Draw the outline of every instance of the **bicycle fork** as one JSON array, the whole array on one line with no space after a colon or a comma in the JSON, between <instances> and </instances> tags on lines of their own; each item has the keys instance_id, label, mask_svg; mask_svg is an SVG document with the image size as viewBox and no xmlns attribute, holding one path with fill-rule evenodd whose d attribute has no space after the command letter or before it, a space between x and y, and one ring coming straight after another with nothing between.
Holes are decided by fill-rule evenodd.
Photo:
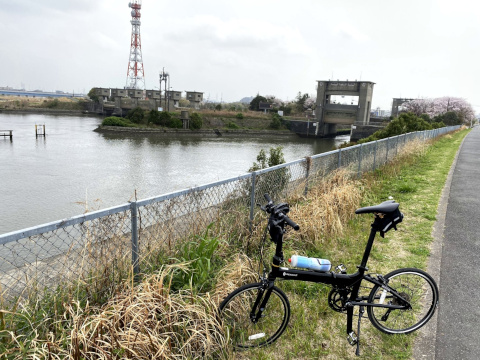
<instances>
[{"instance_id":1,"label":"bicycle fork","mask_svg":"<svg viewBox=\"0 0 480 360\"><path fill-rule=\"evenodd\" d=\"M252 307L250 314L250 319L255 325L263 315L264 310L265 312L266 305L269 299L274 285L274 281L269 281L264 283L262 287L258 291L257 297ZM257 310L258 307L258 312Z\"/></svg>"}]
</instances>

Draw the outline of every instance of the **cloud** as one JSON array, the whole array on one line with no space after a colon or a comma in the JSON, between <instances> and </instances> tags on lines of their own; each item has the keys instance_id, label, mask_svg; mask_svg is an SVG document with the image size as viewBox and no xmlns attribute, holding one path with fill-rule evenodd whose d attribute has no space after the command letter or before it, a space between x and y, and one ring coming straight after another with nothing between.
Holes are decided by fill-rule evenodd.
<instances>
[{"instance_id":1,"label":"cloud","mask_svg":"<svg viewBox=\"0 0 480 360\"><path fill-rule=\"evenodd\" d=\"M196 16L189 20L183 20L183 24L181 33L176 27L173 31L168 30L164 36L165 40L171 43L182 44L201 44L210 48L223 49L226 51L232 50L240 52L245 51L272 51L287 54L302 55L306 55L310 53L311 49L298 29L287 26L280 26L264 21L252 19L235 19L225 20L212 16Z\"/></svg>"},{"instance_id":2,"label":"cloud","mask_svg":"<svg viewBox=\"0 0 480 360\"><path fill-rule=\"evenodd\" d=\"M42 14L56 12L70 13L75 12L85 12L85 13L93 11L98 1L94 0L71 1L59 0L17 0L13 1L3 2L0 8L0 12L11 14L18 13L24 15L33 15L37 16Z\"/></svg>"},{"instance_id":3,"label":"cloud","mask_svg":"<svg viewBox=\"0 0 480 360\"><path fill-rule=\"evenodd\" d=\"M364 43L369 41L370 39L367 35L363 33L355 27L350 23L345 22L341 22L334 28L334 33L345 39L353 40L359 42Z\"/></svg>"}]
</instances>

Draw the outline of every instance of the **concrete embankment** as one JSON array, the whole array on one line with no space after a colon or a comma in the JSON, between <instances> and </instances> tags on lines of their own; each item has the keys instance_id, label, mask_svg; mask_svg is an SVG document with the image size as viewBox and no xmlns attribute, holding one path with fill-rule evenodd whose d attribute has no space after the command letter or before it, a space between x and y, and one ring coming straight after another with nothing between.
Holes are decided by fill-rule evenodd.
<instances>
[{"instance_id":1,"label":"concrete embankment","mask_svg":"<svg viewBox=\"0 0 480 360\"><path fill-rule=\"evenodd\" d=\"M105 126L100 126L94 131L102 133L140 135L147 135L170 136L174 135L185 136L214 137L224 136L227 137L251 137L266 136L270 137L274 136L289 137L297 137L298 135L289 131L256 130L238 129L233 130L231 129L202 129L198 130L178 129L164 129L142 128L119 127Z\"/></svg>"}]
</instances>

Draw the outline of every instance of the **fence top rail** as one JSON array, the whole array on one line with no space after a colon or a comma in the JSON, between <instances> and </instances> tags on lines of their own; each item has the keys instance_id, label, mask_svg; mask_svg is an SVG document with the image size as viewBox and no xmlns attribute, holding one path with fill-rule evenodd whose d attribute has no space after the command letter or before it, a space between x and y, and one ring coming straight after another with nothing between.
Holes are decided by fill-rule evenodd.
<instances>
[{"instance_id":1,"label":"fence top rail","mask_svg":"<svg viewBox=\"0 0 480 360\"><path fill-rule=\"evenodd\" d=\"M306 158L302 158L302 159L297 160L286 163L281 164L270 167L263 169L255 171L256 176L257 175L260 175L265 173L273 171L289 166L295 165L301 163L306 162Z\"/></svg>"},{"instance_id":2,"label":"fence top rail","mask_svg":"<svg viewBox=\"0 0 480 360\"><path fill-rule=\"evenodd\" d=\"M82 223L106 216L130 210L131 206L130 203L122 205L87 213L69 218L48 223L0 235L0 245L37 235L48 232L54 231L58 229Z\"/></svg>"},{"instance_id":3,"label":"fence top rail","mask_svg":"<svg viewBox=\"0 0 480 360\"><path fill-rule=\"evenodd\" d=\"M211 188L226 184L237 181L240 181L252 177L251 173L246 174L235 177L219 181L210 183L203 185L177 191L158 196L153 197L137 201L137 206L145 206L157 202L165 201L174 198L205 190Z\"/></svg>"},{"instance_id":4,"label":"fence top rail","mask_svg":"<svg viewBox=\"0 0 480 360\"><path fill-rule=\"evenodd\" d=\"M337 149L335 150L331 150L331 151L318 154L314 155L309 158L313 159L317 159L323 157L330 156L328 155L336 154L343 149Z\"/></svg>"}]
</instances>

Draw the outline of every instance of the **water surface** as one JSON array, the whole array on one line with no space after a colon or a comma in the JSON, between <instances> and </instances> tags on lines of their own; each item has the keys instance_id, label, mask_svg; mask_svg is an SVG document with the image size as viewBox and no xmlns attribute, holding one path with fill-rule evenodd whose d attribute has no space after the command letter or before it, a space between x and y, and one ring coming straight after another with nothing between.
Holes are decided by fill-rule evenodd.
<instances>
[{"instance_id":1,"label":"water surface","mask_svg":"<svg viewBox=\"0 0 480 360\"><path fill-rule=\"evenodd\" d=\"M245 174L251 166L260 150L283 145L286 162L331 150L337 144L349 139L345 136L334 139L308 139L297 137L254 137L248 138L179 136L175 137L101 134L93 131L102 121L97 117L4 114L0 113L0 129L13 130L13 140L0 137L0 234L82 214L86 209L95 210L122 204L134 198L136 192L137 198L141 199ZM35 137L35 124L46 125L46 137Z\"/></svg>"}]
</instances>

